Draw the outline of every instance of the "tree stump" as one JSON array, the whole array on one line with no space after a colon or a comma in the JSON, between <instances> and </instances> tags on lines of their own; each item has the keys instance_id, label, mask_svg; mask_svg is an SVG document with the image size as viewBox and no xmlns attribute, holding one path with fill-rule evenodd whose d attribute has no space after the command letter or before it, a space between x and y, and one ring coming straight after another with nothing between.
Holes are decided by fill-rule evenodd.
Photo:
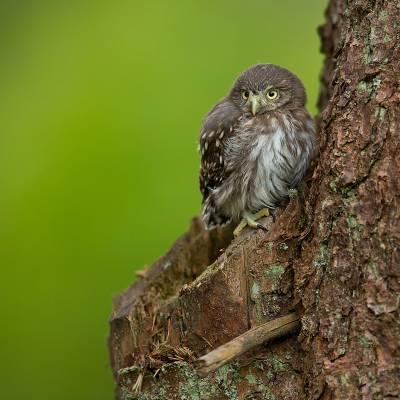
<instances>
[{"instance_id":1,"label":"tree stump","mask_svg":"<svg viewBox=\"0 0 400 400\"><path fill-rule=\"evenodd\" d=\"M319 129L319 154L308 180L278 213L275 222L269 217L263 221L269 231L245 230L239 238L232 239L232 226L206 231L198 219L193 219L189 232L177 241L170 251L150 268L140 273L140 279L115 300L109 343L111 363L117 385L117 399L271 399L284 400L305 399L400 399L400 255L400 40L400 3L394 0L380 1L355 0L346 2L331 0L326 13L327 22L320 30L323 50L326 56L321 82ZM300 331L267 343L257 345L202 377L197 368L198 359L248 331L286 315L299 316L301 323Z\"/></svg>"}]
</instances>

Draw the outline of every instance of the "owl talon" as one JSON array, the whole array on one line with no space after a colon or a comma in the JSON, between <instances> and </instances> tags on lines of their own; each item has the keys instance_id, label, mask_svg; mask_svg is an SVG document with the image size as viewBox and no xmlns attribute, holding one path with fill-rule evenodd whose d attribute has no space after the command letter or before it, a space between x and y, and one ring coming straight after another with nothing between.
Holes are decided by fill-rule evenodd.
<instances>
[{"instance_id":1,"label":"owl talon","mask_svg":"<svg viewBox=\"0 0 400 400\"><path fill-rule=\"evenodd\" d=\"M233 232L233 235L236 237L238 237L243 229L245 228L247 224L247 220L246 219L242 219L240 223L238 225Z\"/></svg>"},{"instance_id":2,"label":"owl talon","mask_svg":"<svg viewBox=\"0 0 400 400\"><path fill-rule=\"evenodd\" d=\"M263 225L259 223L257 224L257 228L262 229L260 230L268 231L268 229Z\"/></svg>"},{"instance_id":3,"label":"owl talon","mask_svg":"<svg viewBox=\"0 0 400 400\"><path fill-rule=\"evenodd\" d=\"M253 215L251 214L246 215L246 217L242 219L238 226L235 229L233 233L235 237L239 236L242 230L247 226L248 226L255 229L261 229L265 231L269 230L262 224L255 222L259 219L265 216L269 216L270 214L268 209L265 208Z\"/></svg>"},{"instance_id":4,"label":"owl talon","mask_svg":"<svg viewBox=\"0 0 400 400\"><path fill-rule=\"evenodd\" d=\"M263 208L255 214L254 215L254 219L255 221L263 217L266 217L271 215L271 214L268 208Z\"/></svg>"}]
</instances>

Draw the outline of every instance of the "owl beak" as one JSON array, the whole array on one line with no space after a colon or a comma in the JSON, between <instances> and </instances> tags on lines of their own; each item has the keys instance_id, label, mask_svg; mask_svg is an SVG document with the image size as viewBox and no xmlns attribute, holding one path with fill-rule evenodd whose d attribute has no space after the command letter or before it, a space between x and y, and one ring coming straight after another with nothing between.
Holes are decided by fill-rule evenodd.
<instances>
[{"instance_id":1,"label":"owl beak","mask_svg":"<svg viewBox=\"0 0 400 400\"><path fill-rule=\"evenodd\" d=\"M258 110L259 110L260 106L259 97L256 95L252 95L252 93L250 99L251 107L251 111L254 117L256 115Z\"/></svg>"}]
</instances>

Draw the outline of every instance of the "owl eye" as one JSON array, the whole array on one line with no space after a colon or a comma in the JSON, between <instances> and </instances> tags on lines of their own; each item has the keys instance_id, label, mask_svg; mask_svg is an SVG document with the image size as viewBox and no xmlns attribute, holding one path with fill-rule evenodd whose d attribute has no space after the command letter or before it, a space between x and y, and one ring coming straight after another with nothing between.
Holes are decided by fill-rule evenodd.
<instances>
[{"instance_id":1,"label":"owl eye","mask_svg":"<svg viewBox=\"0 0 400 400\"><path fill-rule=\"evenodd\" d=\"M275 100L278 96L278 91L274 89L270 89L267 93L267 97L271 100Z\"/></svg>"},{"instance_id":2,"label":"owl eye","mask_svg":"<svg viewBox=\"0 0 400 400\"><path fill-rule=\"evenodd\" d=\"M250 94L249 91L245 90L247 91L243 91L242 93L242 97L245 101L246 100L248 99Z\"/></svg>"}]
</instances>

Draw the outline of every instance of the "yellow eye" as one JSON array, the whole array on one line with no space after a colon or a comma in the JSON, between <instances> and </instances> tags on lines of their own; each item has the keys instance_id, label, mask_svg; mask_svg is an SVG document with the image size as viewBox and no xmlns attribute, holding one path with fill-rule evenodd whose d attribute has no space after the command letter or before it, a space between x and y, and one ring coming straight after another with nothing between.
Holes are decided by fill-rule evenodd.
<instances>
[{"instance_id":1,"label":"yellow eye","mask_svg":"<svg viewBox=\"0 0 400 400\"><path fill-rule=\"evenodd\" d=\"M267 95L268 99L273 100L275 100L278 96L278 91L274 89L270 89L267 93Z\"/></svg>"},{"instance_id":2,"label":"yellow eye","mask_svg":"<svg viewBox=\"0 0 400 400\"><path fill-rule=\"evenodd\" d=\"M250 94L249 91L243 91L242 93L242 97L245 101L246 100L248 99Z\"/></svg>"}]
</instances>

